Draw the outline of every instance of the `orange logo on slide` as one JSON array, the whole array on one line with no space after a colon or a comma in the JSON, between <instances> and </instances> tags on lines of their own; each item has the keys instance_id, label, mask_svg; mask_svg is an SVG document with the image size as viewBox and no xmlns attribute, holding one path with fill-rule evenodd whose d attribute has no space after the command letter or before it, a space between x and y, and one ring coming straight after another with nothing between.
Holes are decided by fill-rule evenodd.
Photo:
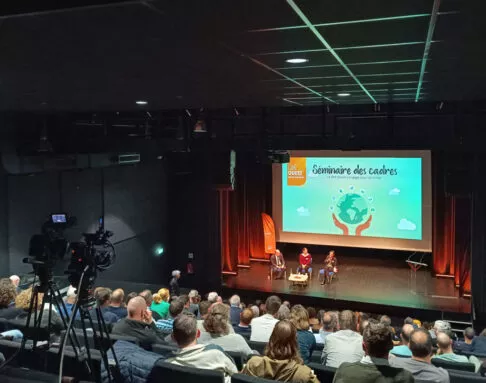
<instances>
[{"instance_id":1,"label":"orange logo on slide","mask_svg":"<svg viewBox=\"0 0 486 383\"><path fill-rule=\"evenodd\" d=\"M287 167L287 186L300 186L305 184L306 180L306 157L291 157Z\"/></svg>"}]
</instances>

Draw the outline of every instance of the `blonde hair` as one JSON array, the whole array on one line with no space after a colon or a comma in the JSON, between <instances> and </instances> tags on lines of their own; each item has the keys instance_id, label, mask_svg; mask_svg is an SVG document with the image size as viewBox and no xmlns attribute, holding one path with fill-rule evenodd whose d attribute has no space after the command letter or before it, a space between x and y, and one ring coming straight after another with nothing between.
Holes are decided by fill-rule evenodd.
<instances>
[{"instance_id":1,"label":"blonde hair","mask_svg":"<svg viewBox=\"0 0 486 383\"><path fill-rule=\"evenodd\" d=\"M15 299L15 306L20 309L27 310L30 308L30 303L32 298L33 292L32 287L28 288L28 289L24 290L20 293L19 293ZM42 305L43 295L42 293L38 293L38 304L36 308L38 311Z\"/></svg>"},{"instance_id":2,"label":"blonde hair","mask_svg":"<svg viewBox=\"0 0 486 383\"><path fill-rule=\"evenodd\" d=\"M153 295L153 301L157 304L161 303L163 301L168 302L168 301L170 297L170 293L168 289L166 288L161 288L157 293Z\"/></svg>"},{"instance_id":3,"label":"blonde hair","mask_svg":"<svg viewBox=\"0 0 486 383\"><path fill-rule=\"evenodd\" d=\"M305 330L305 331L309 330L310 325L309 322L309 316L307 310L301 305L296 305L292 307L290 315L291 317L291 321L295 326L297 330Z\"/></svg>"}]
</instances>

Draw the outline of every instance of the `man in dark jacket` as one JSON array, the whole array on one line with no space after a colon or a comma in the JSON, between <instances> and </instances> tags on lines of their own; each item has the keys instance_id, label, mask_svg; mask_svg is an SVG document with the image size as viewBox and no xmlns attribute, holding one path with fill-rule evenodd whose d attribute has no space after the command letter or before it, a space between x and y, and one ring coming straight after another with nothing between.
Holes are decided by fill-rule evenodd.
<instances>
[{"instance_id":1,"label":"man in dark jacket","mask_svg":"<svg viewBox=\"0 0 486 383\"><path fill-rule=\"evenodd\" d=\"M181 296L180 295L180 290L179 286L178 281L182 273L178 270L173 270L172 273L172 278L169 283L169 288L170 294L172 298Z\"/></svg>"},{"instance_id":2,"label":"man in dark jacket","mask_svg":"<svg viewBox=\"0 0 486 383\"><path fill-rule=\"evenodd\" d=\"M164 343L164 334L159 331L155 325L152 318L151 311L147 310L147 306L144 299L141 297L136 297L129 300L127 308L128 312L128 316L122 319L114 325L112 332L113 334L129 336L135 337L139 340L140 344L143 348L150 348L153 343Z\"/></svg>"}]
</instances>

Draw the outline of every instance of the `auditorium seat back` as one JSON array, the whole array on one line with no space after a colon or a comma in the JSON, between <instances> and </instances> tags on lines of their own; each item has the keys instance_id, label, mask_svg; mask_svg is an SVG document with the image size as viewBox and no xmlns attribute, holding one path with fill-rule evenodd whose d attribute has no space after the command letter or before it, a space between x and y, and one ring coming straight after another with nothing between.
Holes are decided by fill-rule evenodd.
<instances>
[{"instance_id":1,"label":"auditorium seat back","mask_svg":"<svg viewBox=\"0 0 486 383\"><path fill-rule=\"evenodd\" d=\"M267 344L266 342L260 342L252 341L248 341L248 344L251 349L257 351L262 355L264 354L264 350Z\"/></svg>"},{"instance_id":2,"label":"auditorium seat back","mask_svg":"<svg viewBox=\"0 0 486 383\"><path fill-rule=\"evenodd\" d=\"M267 383L274 382L276 381L257 377L250 376L243 374L233 374L231 378L231 382L234 383Z\"/></svg>"},{"instance_id":3,"label":"auditorium seat back","mask_svg":"<svg viewBox=\"0 0 486 383\"><path fill-rule=\"evenodd\" d=\"M464 371L475 372L475 365L472 363L465 363L448 361L438 358L432 358L431 363L437 367L441 367L448 370L453 370Z\"/></svg>"},{"instance_id":4,"label":"auditorium seat back","mask_svg":"<svg viewBox=\"0 0 486 383\"><path fill-rule=\"evenodd\" d=\"M160 360L159 360L154 366L147 379L147 383L171 382L178 383L224 383L224 374L220 371L208 370L176 365Z\"/></svg>"},{"instance_id":5,"label":"auditorium seat back","mask_svg":"<svg viewBox=\"0 0 486 383\"><path fill-rule=\"evenodd\" d=\"M472 383L479 382L486 383L486 378L472 372L460 371L449 370L450 383Z\"/></svg>"},{"instance_id":6,"label":"auditorium seat back","mask_svg":"<svg viewBox=\"0 0 486 383\"><path fill-rule=\"evenodd\" d=\"M246 361L246 357L240 352L226 351L224 352L231 357L233 359L238 370L239 371L241 371Z\"/></svg>"},{"instance_id":7,"label":"auditorium seat back","mask_svg":"<svg viewBox=\"0 0 486 383\"><path fill-rule=\"evenodd\" d=\"M321 383L332 383L333 381L336 370L335 368L324 366L320 364L314 363L309 363L309 367L313 370L315 374L318 378Z\"/></svg>"}]
</instances>

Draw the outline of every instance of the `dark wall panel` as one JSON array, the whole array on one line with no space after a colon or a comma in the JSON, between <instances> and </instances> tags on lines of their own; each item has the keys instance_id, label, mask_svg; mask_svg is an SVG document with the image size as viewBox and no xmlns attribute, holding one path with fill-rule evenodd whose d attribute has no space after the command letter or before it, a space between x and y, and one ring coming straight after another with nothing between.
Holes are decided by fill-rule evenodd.
<instances>
[{"instance_id":1,"label":"dark wall panel","mask_svg":"<svg viewBox=\"0 0 486 383\"><path fill-rule=\"evenodd\" d=\"M48 217L51 212L55 212L60 210L59 176L57 173L48 173L29 176L8 176L8 193L9 197L8 210L8 238L10 262L10 269L12 273L21 274L33 271L30 265L22 263L22 259L28 256L29 241L32 235L41 233L41 227Z\"/></svg>"}]
</instances>

